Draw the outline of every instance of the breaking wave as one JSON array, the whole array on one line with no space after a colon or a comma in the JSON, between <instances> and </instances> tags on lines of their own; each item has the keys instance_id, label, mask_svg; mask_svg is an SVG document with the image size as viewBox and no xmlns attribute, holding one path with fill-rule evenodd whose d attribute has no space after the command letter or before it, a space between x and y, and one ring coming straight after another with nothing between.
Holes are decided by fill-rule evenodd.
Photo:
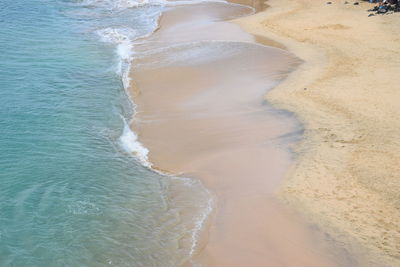
<instances>
[{"instance_id":1,"label":"breaking wave","mask_svg":"<svg viewBox=\"0 0 400 267\"><path fill-rule=\"evenodd\" d=\"M83 6L88 7L98 7L107 9L112 10L122 10L131 8L135 8L147 6L168 6L189 5L197 4L207 2L228 3L224 0L187 0L177 1L155 0L138 0L140 1L134 0L84 0L79 3Z\"/></svg>"}]
</instances>

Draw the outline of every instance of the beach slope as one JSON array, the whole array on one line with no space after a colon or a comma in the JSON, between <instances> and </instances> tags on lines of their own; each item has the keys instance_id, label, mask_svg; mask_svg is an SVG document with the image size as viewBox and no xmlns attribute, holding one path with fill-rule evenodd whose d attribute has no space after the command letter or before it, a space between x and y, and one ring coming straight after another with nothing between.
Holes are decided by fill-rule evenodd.
<instances>
[{"instance_id":1,"label":"beach slope","mask_svg":"<svg viewBox=\"0 0 400 267\"><path fill-rule=\"evenodd\" d=\"M305 130L303 141L294 148L297 155L296 163L289 172L279 194L282 199L303 212L309 220L319 226L338 242L346 244L350 253L364 253L369 256L365 265L400 266L400 148L400 45L400 14L368 17L366 10L374 6L367 3L356 5L342 1L334 1L328 5L326 1L304 0L272 0L267 2L271 7L265 11L236 21L249 32L270 38L283 44L305 62L299 68L267 95L267 99L278 107L295 112L304 124Z\"/></svg>"}]
</instances>

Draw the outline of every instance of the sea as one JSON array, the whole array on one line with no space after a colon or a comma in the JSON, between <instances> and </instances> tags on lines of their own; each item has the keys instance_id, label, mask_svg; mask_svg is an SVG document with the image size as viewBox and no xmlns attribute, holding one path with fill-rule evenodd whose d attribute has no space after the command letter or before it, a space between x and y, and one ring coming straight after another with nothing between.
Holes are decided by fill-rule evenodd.
<instances>
[{"instance_id":1,"label":"sea","mask_svg":"<svg viewBox=\"0 0 400 267\"><path fill-rule=\"evenodd\" d=\"M174 6L198 3L199 0L172 2L157 0L0 0L0 266L178 266L188 261L198 248L198 236L213 207L213 197L199 180L178 175L171 175L154 171L148 159L148 150L139 143L136 135L128 126L135 112L134 100L127 95L126 89L131 81L128 75L135 52L134 45L157 30L159 17L163 11Z\"/></svg>"}]
</instances>

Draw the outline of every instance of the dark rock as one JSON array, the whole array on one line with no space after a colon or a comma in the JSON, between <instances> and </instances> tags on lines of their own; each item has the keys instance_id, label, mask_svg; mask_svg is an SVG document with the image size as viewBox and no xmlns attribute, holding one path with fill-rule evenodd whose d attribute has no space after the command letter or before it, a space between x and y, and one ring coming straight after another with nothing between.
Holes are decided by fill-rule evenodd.
<instances>
[{"instance_id":1,"label":"dark rock","mask_svg":"<svg viewBox=\"0 0 400 267\"><path fill-rule=\"evenodd\" d=\"M332 2L328 2L325 4L332 4Z\"/></svg>"},{"instance_id":2,"label":"dark rock","mask_svg":"<svg viewBox=\"0 0 400 267\"><path fill-rule=\"evenodd\" d=\"M376 15L372 13L367 16L370 17L375 16Z\"/></svg>"},{"instance_id":3,"label":"dark rock","mask_svg":"<svg viewBox=\"0 0 400 267\"><path fill-rule=\"evenodd\" d=\"M359 3L358 2L354 2L354 5L359 5Z\"/></svg>"}]
</instances>

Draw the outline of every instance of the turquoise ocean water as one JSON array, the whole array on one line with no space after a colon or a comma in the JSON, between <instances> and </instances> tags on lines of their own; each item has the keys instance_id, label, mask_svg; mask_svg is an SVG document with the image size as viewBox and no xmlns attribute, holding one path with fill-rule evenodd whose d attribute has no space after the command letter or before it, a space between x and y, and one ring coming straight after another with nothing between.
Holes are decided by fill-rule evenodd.
<instances>
[{"instance_id":1,"label":"turquoise ocean water","mask_svg":"<svg viewBox=\"0 0 400 267\"><path fill-rule=\"evenodd\" d=\"M162 1L149 4L125 0L64 1L60 0L1 0L0 5L0 266L176 266L190 256L196 245L196 236L209 208L210 196L197 180L162 176L143 166L146 161L146 150L135 141L135 136L126 126L127 118L131 117L133 108L125 93L124 84L128 82L126 75L129 65L131 41L151 33L155 29L157 19L164 7Z\"/></svg>"}]
</instances>

